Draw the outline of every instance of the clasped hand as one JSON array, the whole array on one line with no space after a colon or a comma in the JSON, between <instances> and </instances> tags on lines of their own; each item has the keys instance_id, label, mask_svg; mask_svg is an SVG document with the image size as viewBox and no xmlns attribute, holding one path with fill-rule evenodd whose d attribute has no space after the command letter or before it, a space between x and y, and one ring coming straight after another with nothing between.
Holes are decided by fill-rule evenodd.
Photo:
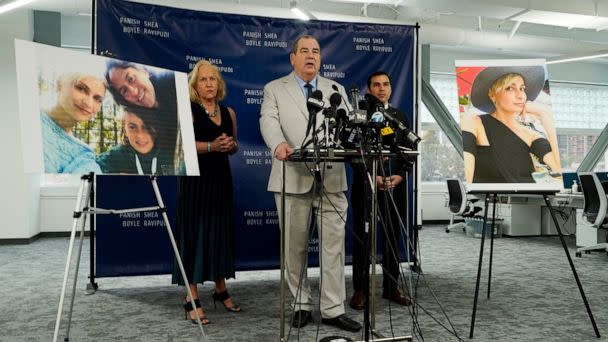
<instances>
[{"instance_id":1,"label":"clasped hand","mask_svg":"<svg viewBox=\"0 0 608 342\"><path fill-rule=\"evenodd\" d=\"M228 137L225 133L221 133L223 134L219 136L211 143L211 150L217 152L228 152L234 149L236 145L236 143L233 137L229 136Z\"/></svg>"},{"instance_id":2,"label":"clasped hand","mask_svg":"<svg viewBox=\"0 0 608 342\"><path fill-rule=\"evenodd\" d=\"M378 190L383 191L385 191L391 189L395 187L402 182L403 179L404 178L398 175L392 175L388 177L385 178L381 176L377 176L376 181L377 179L377 186Z\"/></svg>"}]
</instances>

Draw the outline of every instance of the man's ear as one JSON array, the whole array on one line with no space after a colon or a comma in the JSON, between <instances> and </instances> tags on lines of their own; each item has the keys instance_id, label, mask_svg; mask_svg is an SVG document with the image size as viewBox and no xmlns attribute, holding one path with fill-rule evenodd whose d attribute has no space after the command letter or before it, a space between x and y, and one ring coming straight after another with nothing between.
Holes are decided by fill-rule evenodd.
<instances>
[{"instance_id":1,"label":"man's ear","mask_svg":"<svg viewBox=\"0 0 608 342\"><path fill-rule=\"evenodd\" d=\"M290 53L290 62L292 66L294 65L295 61L295 55L294 53Z\"/></svg>"}]
</instances>

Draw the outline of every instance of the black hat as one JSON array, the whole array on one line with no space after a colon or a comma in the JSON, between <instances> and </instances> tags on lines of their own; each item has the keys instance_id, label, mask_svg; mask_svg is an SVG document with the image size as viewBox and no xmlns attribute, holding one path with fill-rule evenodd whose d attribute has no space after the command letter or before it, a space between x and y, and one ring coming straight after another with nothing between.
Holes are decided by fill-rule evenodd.
<instances>
[{"instance_id":1,"label":"black hat","mask_svg":"<svg viewBox=\"0 0 608 342\"><path fill-rule=\"evenodd\" d=\"M488 91L493 83L502 76L512 73L521 75L524 79L526 87L526 94L529 101L534 101L542 89L545 82L545 71L544 66L537 65L531 66L491 66L487 67L478 74L473 83L471 91L471 101L473 106L486 113L490 113L494 111L495 107L488 95Z\"/></svg>"}]
</instances>

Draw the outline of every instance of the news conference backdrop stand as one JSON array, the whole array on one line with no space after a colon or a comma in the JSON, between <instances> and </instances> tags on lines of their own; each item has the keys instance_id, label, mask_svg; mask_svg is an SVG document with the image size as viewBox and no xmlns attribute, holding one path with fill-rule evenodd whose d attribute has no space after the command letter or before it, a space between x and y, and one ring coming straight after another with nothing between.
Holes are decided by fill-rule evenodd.
<instances>
[{"instance_id":1,"label":"news conference backdrop stand","mask_svg":"<svg viewBox=\"0 0 608 342\"><path fill-rule=\"evenodd\" d=\"M57 315L54 329L53 342L58 340L59 331L67 285L76 233L77 226L79 226L80 233L79 238L78 252L76 256L74 275L72 286L71 296L67 321L66 333L64 341L69 341L69 335L79 269L79 265L82 251L86 221L88 215L105 214L118 214L153 211L157 211L161 213L166 227L176 260L185 283L189 283L188 279L183 266L170 224L167 214L157 182L157 177L154 175L149 176L150 181L155 194L158 205L159 206L116 210L112 209L104 209L87 206L90 201L95 177L94 173L82 175L73 216L73 221L66 264L64 274ZM194 310L201 334L201 340L206 341L204 330L199 317L198 310ZM187 291L190 298L192 307L196 307L190 288L186 286Z\"/></svg>"},{"instance_id":2,"label":"news conference backdrop stand","mask_svg":"<svg viewBox=\"0 0 608 342\"><path fill-rule=\"evenodd\" d=\"M549 196L556 194L557 190L527 191L528 190L516 191L494 191L473 190L466 192L472 194L481 194L485 195L485 206L482 230L476 284L470 328L469 338L473 338L474 332L476 313L479 291L484 249L485 238L488 232L491 240L488 278L487 299L490 299L491 286L492 264L496 210L497 198L499 194L503 195L514 194L514 193L526 195L542 195L546 205L550 213L555 226L567 259L578 287L581 296L594 331L597 338L599 338L600 334L598 329L581 283L571 257L559 223L553 210ZM493 197L493 203L492 224L489 231L487 225L488 208L490 197Z\"/></svg>"},{"instance_id":3,"label":"news conference backdrop stand","mask_svg":"<svg viewBox=\"0 0 608 342\"><path fill-rule=\"evenodd\" d=\"M237 112L248 114L238 116L238 127L257 127L264 86L268 81L290 73L292 68L288 59L291 43L303 33L314 35L320 43L323 55L320 75L346 86L355 85L363 87L369 74L381 69L390 74L394 91L391 100L393 106L407 112L409 122L416 122L418 68L414 64L414 51L419 48L415 37L418 26L404 25L338 22L317 20L305 22L301 20L248 15L236 5L234 9L242 14L217 13L172 7L181 5L170 3L165 6L118 0L97 0L96 5L96 53L110 53L119 58L179 71L188 72L199 59L207 59L219 67L225 80L227 93L226 104ZM234 200L236 270L279 269L279 236L275 234L279 219L274 198L271 193L260 195L260 189L266 188L272 157L257 128L239 131L239 152L231 156L234 190L240 194ZM151 265L143 261L130 260L130 274L113 272L126 263L124 257L111 255L112 251L126 246L116 246L115 240L128 234L135 234L134 230L122 229L115 232L110 240L96 236L96 278L146 274ZM106 216L96 221L96 229L100 232L113 226ZM138 234L148 242L157 238L138 230ZM416 175L410 181L409 197L417 185ZM121 198L117 191L108 201L107 207ZM345 241L347 257L350 253L351 239L349 235ZM116 186L110 184L100 190L107 193ZM316 262L316 253L309 253L311 264ZM99 206L104 206L99 189L97 200ZM163 273L170 273L172 269L169 261ZM112 265L103 265L104 254ZM168 196L163 192L164 199L170 205ZM411 200L410 211L415 206ZM255 14L261 11L246 11ZM127 207L139 207L135 204Z\"/></svg>"}]
</instances>

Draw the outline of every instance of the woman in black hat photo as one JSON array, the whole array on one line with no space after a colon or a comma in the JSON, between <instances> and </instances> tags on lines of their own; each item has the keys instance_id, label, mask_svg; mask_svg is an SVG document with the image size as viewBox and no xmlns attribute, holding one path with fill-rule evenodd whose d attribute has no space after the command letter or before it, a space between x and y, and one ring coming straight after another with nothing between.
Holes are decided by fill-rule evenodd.
<instances>
[{"instance_id":1,"label":"woman in black hat photo","mask_svg":"<svg viewBox=\"0 0 608 342\"><path fill-rule=\"evenodd\" d=\"M541 92L545 83L545 71L543 65L533 66L490 66L481 71L474 80L471 91L470 100L472 105L486 114L478 115L465 115L461 121L463 140L465 179L469 183L548 183L561 178L561 168L553 115L550 106L533 102ZM531 124L529 118L534 118L542 127Z\"/></svg>"}]
</instances>

